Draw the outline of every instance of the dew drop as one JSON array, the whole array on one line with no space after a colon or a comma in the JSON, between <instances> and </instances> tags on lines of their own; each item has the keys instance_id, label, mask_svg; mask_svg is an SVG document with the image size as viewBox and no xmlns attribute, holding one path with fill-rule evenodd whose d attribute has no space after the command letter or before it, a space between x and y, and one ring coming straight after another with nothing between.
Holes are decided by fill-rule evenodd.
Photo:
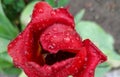
<instances>
[{"instance_id":1,"label":"dew drop","mask_svg":"<svg viewBox=\"0 0 120 77\"><path fill-rule=\"evenodd\" d=\"M43 10L41 9L37 10L40 12L38 13L43 13Z\"/></svg>"},{"instance_id":2,"label":"dew drop","mask_svg":"<svg viewBox=\"0 0 120 77\"><path fill-rule=\"evenodd\" d=\"M58 28L53 28L53 31L56 31L57 29Z\"/></svg>"},{"instance_id":3,"label":"dew drop","mask_svg":"<svg viewBox=\"0 0 120 77\"><path fill-rule=\"evenodd\" d=\"M89 73L92 74L93 72L93 70L90 70Z\"/></svg>"},{"instance_id":4,"label":"dew drop","mask_svg":"<svg viewBox=\"0 0 120 77\"><path fill-rule=\"evenodd\" d=\"M76 40L79 40L79 37L76 37Z\"/></svg>"},{"instance_id":5,"label":"dew drop","mask_svg":"<svg viewBox=\"0 0 120 77\"><path fill-rule=\"evenodd\" d=\"M71 38L68 37L64 38L65 43L66 42L69 42L71 40L69 39Z\"/></svg>"},{"instance_id":6,"label":"dew drop","mask_svg":"<svg viewBox=\"0 0 120 77\"><path fill-rule=\"evenodd\" d=\"M29 54L28 51L25 51L25 55L28 55Z\"/></svg>"},{"instance_id":7,"label":"dew drop","mask_svg":"<svg viewBox=\"0 0 120 77\"><path fill-rule=\"evenodd\" d=\"M57 12L53 11L52 10L51 15L55 15L56 13Z\"/></svg>"},{"instance_id":8,"label":"dew drop","mask_svg":"<svg viewBox=\"0 0 120 77\"><path fill-rule=\"evenodd\" d=\"M53 44L55 43L51 44L47 47L50 49L54 49L55 48L55 44Z\"/></svg>"},{"instance_id":9,"label":"dew drop","mask_svg":"<svg viewBox=\"0 0 120 77\"><path fill-rule=\"evenodd\" d=\"M85 61L89 60L87 59L89 58L85 58Z\"/></svg>"},{"instance_id":10,"label":"dew drop","mask_svg":"<svg viewBox=\"0 0 120 77\"><path fill-rule=\"evenodd\" d=\"M53 37L56 38L58 36L54 35Z\"/></svg>"}]
</instances>

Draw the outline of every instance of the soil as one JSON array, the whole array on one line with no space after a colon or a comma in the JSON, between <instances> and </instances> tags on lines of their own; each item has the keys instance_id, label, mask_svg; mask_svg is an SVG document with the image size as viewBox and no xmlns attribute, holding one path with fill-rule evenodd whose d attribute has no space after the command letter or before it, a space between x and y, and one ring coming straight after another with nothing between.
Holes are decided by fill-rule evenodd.
<instances>
[{"instance_id":1,"label":"soil","mask_svg":"<svg viewBox=\"0 0 120 77\"><path fill-rule=\"evenodd\" d=\"M84 8L86 11L85 15L83 19L85 20L89 20L94 21L101 25L102 28L106 30L105 31L109 33L113 36L115 40L115 44L114 45L116 50L120 52L120 33L119 35L120 31L120 0L71 0L70 4L68 5L70 5L71 13L74 15L82 9Z\"/></svg>"}]
</instances>

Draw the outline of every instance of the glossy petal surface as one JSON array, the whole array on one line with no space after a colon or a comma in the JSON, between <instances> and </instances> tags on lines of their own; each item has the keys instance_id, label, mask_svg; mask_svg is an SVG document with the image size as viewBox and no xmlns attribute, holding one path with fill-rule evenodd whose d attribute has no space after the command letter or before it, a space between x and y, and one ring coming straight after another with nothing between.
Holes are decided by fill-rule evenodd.
<instances>
[{"instance_id":1,"label":"glossy petal surface","mask_svg":"<svg viewBox=\"0 0 120 77\"><path fill-rule=\"evenodd\" d=\"M44 2L38 2L35 6L33 11L32 18L30 22L27 26L25 30L14 39L8 46L8 52L11 57L12 57L14 62L17 67L22 68L28 77L66 77L70 75L74 76L75 77L94 77L94 71L96 67L99 63L103 62L106 60L106 56L89 40L88 39L82 42L82 40L80 36L77 33L74 28L75 24L74 25L74 20L70 13L65 8L61 8L55 9L51 7L48 3Z\"/></svg>"}]
</instances>

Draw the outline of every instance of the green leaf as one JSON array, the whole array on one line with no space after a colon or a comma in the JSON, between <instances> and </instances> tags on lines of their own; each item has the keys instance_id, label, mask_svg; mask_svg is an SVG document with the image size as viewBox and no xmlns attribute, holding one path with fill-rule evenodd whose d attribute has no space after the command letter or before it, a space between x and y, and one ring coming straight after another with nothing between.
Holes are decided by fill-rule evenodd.
<instances>
[{"instance_id":1,"label":"green leaf","mask_svg":"<svg viewBox=\"0 0 120 77\"><path fill-rule=\"evenodd\" d=\"M19 76L20 77L27 77L25 73L24 74L23 70Z\"/></svg>"},{"instance_id":2,"label":"green leaf","mask_svg":"<svg viewBox=\"0 0 120 77\"><path fill-rule=\"evenodd\" d=\"M26 27L28 23L29 23L31 19L30 15L31 16L34 6L38 1L34 1L32 2L26 6L22 13L20 17L20 19L22 26L23 30L25 27L25 25Z\"/></svg>"},{"instance_id":3,"label":"green leaf","mask_svg":"<svg viewBox=\"0 0 120 77\"><path fill-rule=\"evenodd\" d=\"M0 69L9 68L12 66L13 66L13 64L7 61L0 59ZM5 57L5 56L4 55L4 57Z\"/></svg>"},{"instance_id":4,"label":"green leaf","mask_svg":"<svg viewBox=\"0 0 120 77\"><path fill-rule=\"evenodd\" d=\"M81 11L77 13L74 18L76 24L80 23L79 22L83 17L85 13L85 9L81 9L83 10L79 10Z\"/></svg>"},{"instance_id":5,"label":"green leaf","mask_svg":"<svg viewBox=\"0 0 120 77\"><path fill-rule=\"evenodd\" d=\"M11 67L2 69L2 70L5 74L12 75L17 75L21 73L21 70L20 69L13 66Z\"/></svg>"},{"instance_id":6,"label":"green leaf","mask_svg":"<svg viewBox=\"0 0 120 77\"><path fill-rule=\"evenodd\" d=\"M104 76L112 67L106 62L101 64L96 68L95 73L95 77L104 77Z\"/></svg>"},{"instance_id":7,"label":"green leaf","mask_svg":"<svg viewBox=\"0 0 120 77\"><path fill-rule=\"evenodd\" d=\"M5 39L0 37L0 53L7 51L7 46L9 42L9 40Z\"/></svg>"},{"instance_id":8,"label":"green leaf","mask_svg":"<svg viewBox=\"0 0 120 77\"><path fill-rule=\"evenodd\" d=\"M112 68L109 66L107 67L97 67L95 73L95 77L104 77L104 75Z\"/></svg>"},{"instance_id":9,"label":"green leaf","mask_svg":"<svg viewBox=\"0 0 120 77\"><path fill-rule=\"evenodd\" d=\"M18 32L17 28L13 26L5 15L2 8L1 0L0 1L0 37L5 37L3 38L11 39L15 37L16 36Z\"/></svg>"},{"instance_id":10,"label":"green leaf","mask_svg":"<svg viewBox=\"0 0 120 77\"><path fill-rule=\"evenodd\" d=\"M56 7L55 0L44 0L47 2L53 7Z\"/></svg>"},{"instance_id":11,"label":"green leaf","mask_svg":"<svg viewBox=\"0 0 120 77\"><path fill-rule=\"evenodd\" d=\"M70 0L58 0L58 6L56 7L61 7L67 5L68 4Z\"/></svg>"},{"instance_id":12,"label":"green leaf","mask_svg":"<svg viewBox=\"0 0 120 77\"><path fill-rule=\"evenodd\" d=\"M0 60L2 60L6 61L10 63L12 63L12 59L11 58L8 54L7 52L3 52L1 53L0 54Z\"/></svg>"},{"instance_id":13,"label":"green leaf","mask_svg":"<svg viewBox=\"0 0 120 77\"><path fill-rule=\"evenodd\" d=\"M15 1L13 0L4 0L2 1L6 4L11 4Z\"/></svg>"},{"instance_id":14,"label":"green leaf","mask_svg":"<svg viewBox=\"0 0 120 77\"><path fill-rule=\"evenodd\" d=\"M118 63L120 67L120 55L119 55L115 53L113 45L114 43L113 37L109 34L104 31L99 25L93 22L89 21L81 21L76 25L76 29L77 31L83 39L87 39L88 38L93 41L94 44L96 44L96 46L102 50L107 56L108 58L108 62L111 63L112 66L119 66L117 65Z\"/></svg>"}]
</instances>

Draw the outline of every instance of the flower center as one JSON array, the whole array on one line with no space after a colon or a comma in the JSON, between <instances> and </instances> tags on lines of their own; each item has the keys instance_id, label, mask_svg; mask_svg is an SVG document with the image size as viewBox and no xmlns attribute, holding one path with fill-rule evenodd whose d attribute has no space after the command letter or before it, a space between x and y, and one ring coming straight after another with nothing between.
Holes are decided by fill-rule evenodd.
<instances>
[{"instance_id":1,"label":"flower center","mask_svg":"<svg viewBox=\"0 0 120 77\"><path fill-rule=\"evenodd\" d=\"M55 54L56 53L53 54L46 52L42 55L44 55L45 63L45 64L50 65L52 65L58 62L64 61L64 60L75 57L76 54L74 53L69 52L65 51L59 51Z\"/></svg>"}]
</instances>

